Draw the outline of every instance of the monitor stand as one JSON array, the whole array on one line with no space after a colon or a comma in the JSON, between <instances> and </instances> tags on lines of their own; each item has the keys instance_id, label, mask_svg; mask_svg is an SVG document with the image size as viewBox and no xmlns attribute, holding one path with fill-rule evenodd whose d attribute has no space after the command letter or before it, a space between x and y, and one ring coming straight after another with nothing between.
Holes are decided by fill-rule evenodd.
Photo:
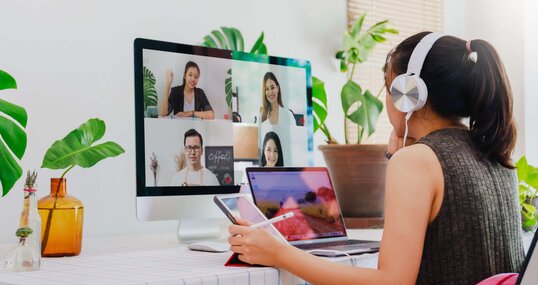
<instances>
[{"instance_id":1,"label":"monitor stand","mask_svg":"<svg viewBox=\"0 0 538 285\"><path fill-rule=\"evenodd\" d=\"M187 219L183 218L179 220L177 232L177 236L180 243L191 243L196 241L205 240L217 240L222 238L221 226L223 219L221 218L209 218Z\"/></svg>"}]
</instances>

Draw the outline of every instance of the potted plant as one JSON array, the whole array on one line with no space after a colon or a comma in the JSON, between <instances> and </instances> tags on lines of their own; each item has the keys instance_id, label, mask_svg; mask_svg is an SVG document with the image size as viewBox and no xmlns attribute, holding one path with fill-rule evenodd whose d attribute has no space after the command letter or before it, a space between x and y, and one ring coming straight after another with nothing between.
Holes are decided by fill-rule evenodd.
<instances>
[{"instance_id":1,"label":"potted plant","mask_svg":"<svg viewBox=\"0 0 538 285\"><path fill-rule=\"evenodd\" d=\"M25 131L27 120L27 113L25 109L19 106L4 100L0 99L0 132L0 136L5 143L0 142L0 163L1 167L0 174L0 180L2 187L2 196L7 195L14 185L22 175L22 169L17 160L21 160L25 152L27 144L27 135ZM13 89L17 89L17 84L14 78L9 74L0 69L0 90Z\"/></svg>"},{"instance_id":2,"label":"potted plant","mask_svg":"<svg viewBox=\"0 0 538 285\"><path fill-rule=\"evenodd\" d=\"M323 154L328 167L345 217L359 218L352 220L348 219L347 224L352 227L361 227L380 226L382 222L384 199L384 186L386 167L386 160L385 155L386 145L362 144L368 136L374 133L377 121L383 109L383 104L379 97L383 89L375 96L368 90L364 90L353 78L357 65L366 61L377 44L386 41L385 34L398 34L397 30L387 27L388 20L379 22L367 29L362 29L366 13L358 18L344 35L344 48L336 53L336 57L340 62L340 72L347 72L347 81L341 91L342 109L345 115L344 127L345 135L345 144L339 144L330 133L324 121L319 121L319 129L325 134L328 144L318 146ZM350 141L347 123L353 123L357 125L357 141ZM321 101L326 100L326 93L313 91L313 96Z\"/></svg>"},{"instance_id":3,"label":"potted plant","mask_svg":"<svg viewBox=\"0 0 538 285\"><path fill-rule=\"evenodd\" d=\"M42 237L41 248L42 256L48 257L57 256L70 256L77 255L81 252L83 217L84 206L82 202L73 196L67 194L65 175L75 166L89 168L105 158L118 156L124 152L123 148L114 142L107 142L96 145L92 145L104 136L106 128L104 121L96 118L92 118L60 140L54 142L50 148L46 151L41 168L58 169L66 169L59 178L51 178L51 188L50 195L44 197L38 201L38 210L42 220Z\"/></svg>"},{"instance_id":4,"label":"potted plant","mask_svg":"<svg viewBox=\"0 0 538 285\"><path fill-rule=\"evenodd\" d=\"M522 156L516 164L518 178L519 192L519 200L521 207L522 226L524 231L535 231L538 226L538 214L537 210L538 202L538 181L538 168L528 164L525 156Z\"/></svg>"}]
</instances>

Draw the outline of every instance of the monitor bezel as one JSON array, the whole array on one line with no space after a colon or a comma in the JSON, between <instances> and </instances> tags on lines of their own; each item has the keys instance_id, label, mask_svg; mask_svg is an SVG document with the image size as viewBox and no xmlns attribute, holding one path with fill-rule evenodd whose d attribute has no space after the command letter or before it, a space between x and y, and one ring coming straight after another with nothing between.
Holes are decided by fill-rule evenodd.
<instances>
[{"instance_id":1,"label":"monitor bezel","mask_svg":"<svg viewBox=\"0 0 538 285\"><path fill-rule=\"evenodd\" d=\"M189 187L173 186L146 186L145 153L144 116L143 83L143 49L196 55L213 57L232 60L255 62L293 67L304 68L306 72L307 98L306 123L308 142L307 150L309 165L313 165L313 126L312 103L312 87L311 66L309 61L305 60L255 54L198 46L154 40L142 38L136 38L134 41L134 50L135 120L135 136L136 170L137 197L167 196L203 195L226 194L237 193L240 189L240 185L227 186L193 186Z\"/></svg>"}]
</instances>

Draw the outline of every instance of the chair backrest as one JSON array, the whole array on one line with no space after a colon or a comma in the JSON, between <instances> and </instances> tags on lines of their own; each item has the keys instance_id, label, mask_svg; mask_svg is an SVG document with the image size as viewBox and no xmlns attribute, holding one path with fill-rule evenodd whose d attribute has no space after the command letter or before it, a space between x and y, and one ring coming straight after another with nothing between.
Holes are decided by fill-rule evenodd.
<instances>
[{"instance_id":1,"label":"chair backrest","mask_svg":"<svg viewBox=\"0 0 538 285\"><path fill-rule=\"evenodd\" d=\"M536 231L532 242L530 246L528 251L516 284L525 285L534 285L538 284L538 246L536 245L538 241L538 231Z\"/></svg>"},{"instance_id":2,"label":"chair backrest","mask_svg":"<svg viewBox=\"0 0 538 285\"><path fill-rule=\"evenodd\" d=\"M478 285L515 285L518 278L518 274L516 273L504 273L502 274L498 274L488 278L484 280L477 284Z\"/></svg>"}]
</instances>

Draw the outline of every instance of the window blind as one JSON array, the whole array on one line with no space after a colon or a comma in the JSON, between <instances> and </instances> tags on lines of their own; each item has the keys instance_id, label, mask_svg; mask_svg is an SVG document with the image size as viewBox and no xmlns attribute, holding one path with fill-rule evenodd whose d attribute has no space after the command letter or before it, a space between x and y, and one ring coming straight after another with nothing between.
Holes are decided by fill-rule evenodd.
<instances>
[{"instance_id":1,"label":"window blind","mask_svg":"<svg viewBox=\"0 0 538 285\"><path fill-rule=\"evenodd\" d=\"M363 29L367 29L378 21L389 20L389 27L398 29L399 35L386 34L387 41L383 43L378 44L369 58L366 62L358 65L353 78L364 90L369 89L375 96L381 91L379 98L385 103L386 90L384 87L384 79L382 69L387 53L400 42L411 35L424 31L443 31L443 0L408 0L404 1L388 0L381 1L367 0L348 0L348 26L352 25L359 16L366 12L367 14L363 24ZM384 106L383 111L376 125L376 131L367 139L363 138L363 143L382 144L387 143L392 129L386 113L386 107ZM357 125L346 119L348 137L350 142L357 142ZM366 137L367 133L362 136Z\"/></svg>"}]
</instances>

